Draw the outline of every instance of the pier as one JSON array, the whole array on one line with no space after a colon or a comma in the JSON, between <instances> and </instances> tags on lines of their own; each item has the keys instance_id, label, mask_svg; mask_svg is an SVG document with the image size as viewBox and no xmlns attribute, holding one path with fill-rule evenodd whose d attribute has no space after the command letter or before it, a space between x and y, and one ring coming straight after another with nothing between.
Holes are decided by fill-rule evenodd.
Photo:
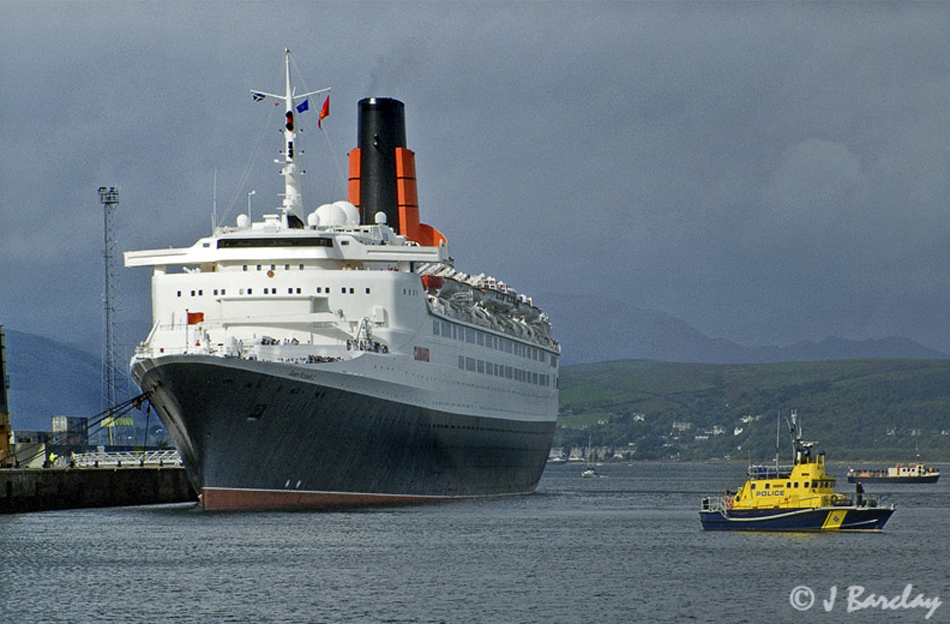
<instances>
[{"instance_id":1,"label":"pier","mask_svg":"<svg viewBox=\"0 0 950 624\"><path fill-rule=\"evenodd\" d=\"M197 495L181 466L130 466L124 465L93 468L17 468L0 470L0 514L19 513L68 509L165 504L197 501Z\"/></svg>"}]
</instances>

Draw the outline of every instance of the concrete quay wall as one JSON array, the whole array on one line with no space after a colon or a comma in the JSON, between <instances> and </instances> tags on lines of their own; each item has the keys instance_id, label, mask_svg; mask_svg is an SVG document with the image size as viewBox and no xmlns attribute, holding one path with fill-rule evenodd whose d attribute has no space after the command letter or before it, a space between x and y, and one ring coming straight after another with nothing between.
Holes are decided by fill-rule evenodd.
<instances>
[{"instance_id":1,"label":"concrete quay wall","mask_svg":"<svg viewBox=\"0 0 950 624\"><path fill-rule=\"evenodd\" d=\"M197 501L197 496L182 467L135 467L21 469L0 469L0 513L19 513L50 510L159 504Z\"/></svg>"}]
</instances>

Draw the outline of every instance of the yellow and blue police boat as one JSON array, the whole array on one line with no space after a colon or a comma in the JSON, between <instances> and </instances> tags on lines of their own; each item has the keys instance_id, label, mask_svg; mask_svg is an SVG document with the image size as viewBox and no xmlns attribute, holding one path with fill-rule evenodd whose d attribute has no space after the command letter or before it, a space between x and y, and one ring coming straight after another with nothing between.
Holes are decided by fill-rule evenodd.
<instances>
[{"instance_id":1,"label":"yellow and blue police boat","mask_svg":"<svg viewBox=\"0 0 950 624\"><path fill-rule=\"evenodd\" d=\"M883 506L877 501L863 497L863 486L857 485L854 499L843 493L835 492L835 478L826 473L824 450L812 457L812 448L815 443L802 441L796 413L792 411L789 427L793 443L794 454L792 466L753 465L749 467L746 482L734 495L727 490L725 496L707 497L702 500L700 519L704 530L773 531L799 532L806 531L881 531L894 511L894 505Z\"/></svg>"}]
</instances>

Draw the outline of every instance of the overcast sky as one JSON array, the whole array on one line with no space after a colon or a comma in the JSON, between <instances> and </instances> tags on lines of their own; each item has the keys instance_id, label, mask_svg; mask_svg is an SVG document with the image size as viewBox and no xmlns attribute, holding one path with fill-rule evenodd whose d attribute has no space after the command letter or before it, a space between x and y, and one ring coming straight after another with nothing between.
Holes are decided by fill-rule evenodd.
<instances>
[{"instance_id":1,"label":"overcast sky","mask_svg":"<svg viewBox=\"0 0 950 624\"><path fill-rule=\"evenodd\" d=\"M5 327L99 350L102 334L103 228L98 186L118 186L117 251L187 245L210 232L216 171L218 212L229 223L246 208L249 190L257 217L278 205L279 120L270 104L253 103L248 89L281 90L283 48L290 47L306 89L331 86L331 114L319 132L313 112L300 117L308 174L304 188L310 206L345 197L346 154L356 143L356 102L366 96L396 97L406 104L408 146L417 153L421 218L446 234L459 270L494 275L528 294L565 294L614 299L676 315L702 332L749 346L790 343L834 335L855 339L901 336L950 352L950 3L412 2L0 2L0 321ZM150 322L147 269L119 269L117 308L126 341L143 339Z\"/></svg>"}]
</instances>

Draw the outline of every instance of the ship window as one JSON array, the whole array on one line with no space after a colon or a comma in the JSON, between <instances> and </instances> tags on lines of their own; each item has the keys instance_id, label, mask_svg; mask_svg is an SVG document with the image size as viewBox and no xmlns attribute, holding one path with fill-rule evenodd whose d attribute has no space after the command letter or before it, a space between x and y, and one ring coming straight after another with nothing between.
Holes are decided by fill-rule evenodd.
<instances>
[{"instance_id":1,"label":"ship window","mask_svg":"<svg viewBox=\"0 0 950 624\"><path fill-rule=\"evenodd\" d=\"M754 483L751 484L751 489L754 490L756 489L756 484Z\"/></svg>"},{"instance_id":2,"label":"ship window","mask_svg":"<svg viewBox=\"0 0 950 624\"><path fill-rule=\"evenodd\" d=\"M304 270L304 266L303 264L299 264L299 270Z\"/></svg>"},{"instance_id":3,"label":"ship window","mask_svg":"<svg viewBox=\"0 0 950 624\"><path fill-rule=\"evenodd\" d=\"M256 267L257 271L261 271L262 269L262 265L257 265Z\"/></svg>"},{"instance_id":4,"label":"ship window","mask_svg":"<svg viewBox=\"0 0 950 624\"><path fill-rule=\"evenodd\" d=\"M276 269L276 265L273 265L273 263L270 267L271 270L275 270Z\"/></svg>"},{"instance_id":5,"label":"ship window","mask_svg":"<svg viewBox=\"0 0 950 624\"><path fill-rule=\"evenodd\" d=\"M250 288L247 289L247 294L250 295L252 294L252 289Z\"/></svg>"},{"instance_id":6,"label":"ship window","mask_svg":"<svg viewBox=\"0 0 950 624\"><path fill-rule=\"evenodd\" d=\"M791 482L788 482L786 486L787 488L791 488L792 486Z\"/></svg>"},{"instance_id":7,"label":"ship window","mask_svg":"<svg viewBox=\"0 0 950 624\"><path fill-rule=\"evenodd\" d=\"M301 288L296 288L296 294L301 294Z\"/></svg>"},{"instance_id":8,"label":"ship window","mask_svg":"<svg viewBox=\"0 0 950 624\"><path fill-rule=\"evenodd\" d=\"M354 294L355 290L356 289L352 288L353 287L349 288L349 294Z\"/></svg>"},{"instance_id":9,"label":"ship window","mask_svg":"<svg viewBox=\"0 0 950 624\"><path fill-rule=\"evenodd\" d=\"M326 238L296 237L287 238L283 237L275 238L226 239L218 240L217 248L249 248L272 247L333 247L332 239Z\"/></svg>"},{"instance_id":10,"label":"ship window","mask_svg":"<svg viewBox=\"0 0 950 624\"><path fill-rule=\"evenodd\" d=\"M472 329L466 328L465 333L466 331L466 342L474 344L475 342L475 336L476 332Z\"/></svg>"},{"instance_id":11,"label":"ship window","mask_svg":"<svg viewBox=\"0 0 950 624\"><path fill-rule=\"evenodd\" d=\"M485 362L481 360L477 360L477 372L482 373L486 372L485 371Z\"/></svg>"},{"instance_id":12,"label":"ship window","mask_svg":"<svg viewBox=\"0 0 950 624\"><path fill-rule=\"evenodd\" d=\"M484 346L484 334L481 332L477 332L477 342L479 346Z\"/></svg>"},{"instance_id":13,"label":"ship window","mask_svg":"<svg viewBox=\"0 0 950 624\"><path fill-rule=\"evenodd\" d=\"M369 294L371 293L371 289L369 287L365 288L365 294Z\"/></svg>"},{"instance_id":14,"label":"ship window","mask_svg":"<svg viewBox=\"0 0 950 624\"><path fill-rule=\"evenodd\" d=\"M460 370L464 370L465 366L465 360L464 356L459 355L461 356L458 356L458 366Z\"/></svg>"},{"instance_id":15,"label":"ship window","mask_svg":"<svg viewBox=\"0 0 950 624\"><path fill-rule=\"evenodd\" d=\"M203 295L203 290L200 289L198 292L198 295L201 296Z\"/></svg>"},{"instance_id":16,"label":"ship window","mask_svg":"<svg viewBox=\"0 0 950 624\"><path fill-rule=\"evenodd\" d=\"M182 296L181 293L180 289L178 292L177 290L177 296L180 297Z\"/></svg>"},{"instance_id":17,"label":"ship window","mask_svg":"<svg viewBox=\"0 0 950 624\"><path fill-rule=\"evenodd\" d=\"M346 294L346 288L344 287L341 288L341 293L344 294Z\"/></svg>"},{"instance_id":18,"label":"ship window","mask_svg":"<svg viewBox=\"0 0 950 624\"><path fill-rule=\"evenodd\" d=\"M439 330L439 322L437 321L433 321L433 326L432 324L433 330L433 335L439 335L440 331Z\"/></svg>"},{"instance_id":19,"label":"ship window","mask_svg":"<svg viewBox=\"0 0 950 624\"><path fill-rule=\"evenodd\" d=\"M247 265L243 265L243 271L245 271L245 273L248 269Z\"/></svg>"},{"instance_id":20,"label":"ship window","mask_svg":"<svg viewBox=\"0 0 950 624\"><path fill-rule=\"evenodd\" d=\"M226 295L226 289L221 289L221 294L222 296Z\"/></svg>"},{"instance_id":21,"label":"ship window","mask_svg":"<svg viewBox=\"0 0 950 624\"><path fill-rule=\"evenodd\" d=\"M794 488L799 488L799 482L794 482Z\"/></svg>"},{"instance_id":22,"label":"ship window","mask_svg":"<svg viewBox=\"0 0 950 624\"><path fill-rule=\"evenodd\" d=\"M285 270L290 270L290 265L288 264L285 265Z\"/></svg>"},{"instance_id":23,"label":"ship window","mask_svg":"<svg viewBox=\"0 0 950 624\"><path fill-rule=\"evenodd\" d=\"M466 357L466 370L471 371L475 371L476 367L474 358L470 358Z\"/></svg>"},{"instance_id":24,"label":"ship window","mask_svg":"<svg viewBox=\"0 0 950 624\"><path fill-rule=\"evenodd\" d=\"M809 487L809 483L810 482L806 481L803 486L804 488L808 488Z\"/></svg>"}]
</instances>

